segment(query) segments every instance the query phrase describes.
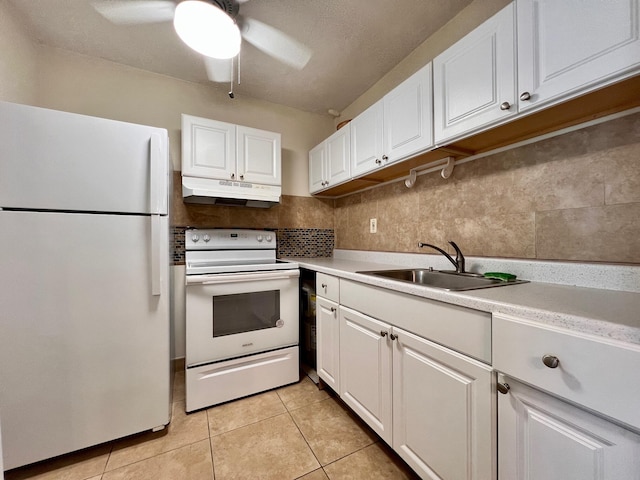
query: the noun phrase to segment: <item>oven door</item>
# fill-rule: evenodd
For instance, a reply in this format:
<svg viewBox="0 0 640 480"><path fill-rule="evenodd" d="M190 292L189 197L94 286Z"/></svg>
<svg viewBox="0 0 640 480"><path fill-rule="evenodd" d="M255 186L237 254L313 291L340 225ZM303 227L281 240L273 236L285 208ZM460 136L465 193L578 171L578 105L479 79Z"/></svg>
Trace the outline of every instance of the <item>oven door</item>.
<svg viewBox="0 0 640 480"><path fill-rule="evenodd" d="M193 366L299 344L298 269L275 271L231 274L191 275L186 276L186 366Z"/></svg>

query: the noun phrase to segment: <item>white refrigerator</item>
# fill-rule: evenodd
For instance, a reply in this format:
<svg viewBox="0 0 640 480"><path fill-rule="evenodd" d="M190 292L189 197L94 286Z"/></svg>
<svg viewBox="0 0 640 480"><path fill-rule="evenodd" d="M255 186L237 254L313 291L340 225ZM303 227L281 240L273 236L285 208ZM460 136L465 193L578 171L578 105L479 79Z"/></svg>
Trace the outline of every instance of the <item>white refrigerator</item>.
<svg viewBox="0 0 640 480"><path fill-rule="evenodd" d="M170 422L170 389L169 229L168 210L170 177L167 131L157 128L14 104L0 102L0 406L5 470L13 468L149 429L161 428Z"/></svg>

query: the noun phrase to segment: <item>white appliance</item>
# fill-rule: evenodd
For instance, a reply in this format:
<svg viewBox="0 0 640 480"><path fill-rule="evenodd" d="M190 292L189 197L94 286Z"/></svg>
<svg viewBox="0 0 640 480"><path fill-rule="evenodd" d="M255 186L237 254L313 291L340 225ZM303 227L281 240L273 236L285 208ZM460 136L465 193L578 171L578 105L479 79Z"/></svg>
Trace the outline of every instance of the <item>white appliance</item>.
<svg viewBox="0 0 640 480"><path fill-rule="evenodd" d="M188 412L299 381L299 306L299 269L297 263L276 260L276 235L269 231L218 229L190 229L185 232L186 264L186 408Z"/></svg>
<svg viewBox="0 0 640 480"><path fill-rule="evenodd" d="M0 400L5 470L150 429L161 428L170 421L170 364L168 203L169 185L168 138L166 130L9 103L0 103Z"/></svg>

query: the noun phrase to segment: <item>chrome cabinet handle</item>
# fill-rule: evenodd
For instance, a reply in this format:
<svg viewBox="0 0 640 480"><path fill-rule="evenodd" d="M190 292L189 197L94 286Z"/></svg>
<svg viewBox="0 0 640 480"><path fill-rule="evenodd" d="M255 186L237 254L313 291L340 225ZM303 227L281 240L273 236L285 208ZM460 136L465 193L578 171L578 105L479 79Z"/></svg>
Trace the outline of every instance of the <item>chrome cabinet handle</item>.
<svg viewBox="0 0 640 480"><path fill-rule="evenodd" d="M231 173L231 179L235 179L235 173Z"/></svg>
<svg viewBox="0 0 640 480"><path fill-rule="evenodd" d="M398 337L397 335L391 334L389 336L392 341L397 339Z"/></svg>
<svg viewBox="0 0 640 480"><path fill-rule="evenodd" d="M331 307L330 309L332 313L335 313L336 312L336 308L335 307Z"/></svg>
<svg viewBox="0 0 640 480"><path fill-rule="evenodd" d="M498 382L497 385L497 389L501 394L505 394L509 393L510 387L508 383L504 383Z"/></svg>
<svg viewBox="0 0 640 480"><path fill-rule="evenodd" d="M508 102L504 102L500 105L500 109L503 110L509 110L511 106L512 105Z"/></svg>
<svg viewBox="0 0 640 480"><path fill-rule="evenodd" d="M376 159L375 162L378 166L379 165L383 162L379 159Z"/></svg>
<svg viewBox="0 0 640 480"><path fill-rule="evenodd" d="M523 92L520 96L520 100L525 101L530 100L531 96L529 92Z"/></svg>
<svg viewBox="0 0 640 480"><path fill-rule="evenodd" d="M321 284L321 286L325 291L326 293L327 285L328 284L323 284L325 283Z"/></svg>
<svg viewBox="0 0 640 480"><path fill-rule="evenodd" d="M383 155L382 158L382 160L386 161L390 158L386 155Z"/></svg>
<svg viewBox="0 0 640 480"><path fill-rule="evenodd" d="M241 181L242 180L244 179L244 175L242 174L239 176Z"/></svg>
<svg viewBox="0 0 640 480"><path fill-rule="evenodd" d="M382 337L386 337L388 334L388 332L386 331L380 331L380 336Z"/></svg>
<svg viewBox="0 0 640 480"><path fill-rule="evenodd" d="M558 357L551 355L547 354L542 357L542 363L549 368L556 368L558 367L560 362L558 358Z"/></svg>

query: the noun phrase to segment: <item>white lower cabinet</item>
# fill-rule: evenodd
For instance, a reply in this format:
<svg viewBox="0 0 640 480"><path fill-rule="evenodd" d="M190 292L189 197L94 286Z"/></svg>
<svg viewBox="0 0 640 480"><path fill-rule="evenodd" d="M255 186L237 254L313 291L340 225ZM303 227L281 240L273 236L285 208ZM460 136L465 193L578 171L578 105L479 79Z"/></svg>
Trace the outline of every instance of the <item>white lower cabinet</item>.
<svg viewBox="0 0 640 480"><path fill-rule="evenodd" d="M349 406L388 444L392 445L392 390L391 375L392 363L391 326L355 311L341 306L340 311L340 370L341 388L339 392L341 399Z"/></svg>
<svg viewBox="0 0 640 480"><path fill-rule="evenodd" d="M340 328L338 312L338 304L328 299L316 296L316 320L317 356L317 372L320 378L331 388L336 392L340 392L340 373L339 369L340 363Z"/></svg>
<svg viewBox="0 0 640 480"><path fill-rule="evenodd" d="M510 387L508 392L498 396L499 480L640 480L640 435L523 384L511 378L500 375L499 382Z"/></svg>
<svg viewBox="0 0 640 480"><path fill-rule="evenodd" d="M640 394L640 349L638 345L590 335L503 314L493 314L493 365L500 373L498 377L498 436L499 480L640 480L640 411L638 405Z"/></svg>
<svg viewBox="0 0 640 480"><path fill-rule="evenodd" d="M423 478L437 480L488 480L496 478L495 455L495 391L491 367L406 331L340 305L340 397Z"/></svg>
<svg viewBox="0 0 640 480"><path fill-rule="evenodd" d="M393 448L422 478L437 480L488 480L496 478L495 453L496 438L495 427L495 393L493 376L491 367L405 331L394 327L393 356Z"/></svg>

